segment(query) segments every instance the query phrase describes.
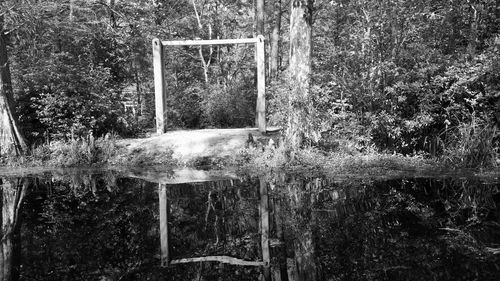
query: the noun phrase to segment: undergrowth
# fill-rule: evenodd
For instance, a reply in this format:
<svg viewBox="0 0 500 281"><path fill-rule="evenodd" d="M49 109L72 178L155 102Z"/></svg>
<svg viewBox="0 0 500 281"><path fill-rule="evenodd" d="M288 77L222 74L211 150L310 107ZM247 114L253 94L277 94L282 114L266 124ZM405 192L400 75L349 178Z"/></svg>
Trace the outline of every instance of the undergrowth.
<svg viewBox="0 0 500 281"><path fill-rule="evenodd" d="M462 124L456 127L444 149L444 152L442 158L445 163L453 166L473 168L478 167L494 167L498 165L499 156L498 140L499 134L495 127L485 125L473 119L470 123Z"/></svg>
<svg viewBox="0 0 500 281"><path fill-rule="evenodd" d="M306 146L294 153L294 157L290 157L290 153L285 145L280 141L267 144L259 143L241 150L236 155L229 157L203 157L184 164L191 167L215 169L222 169L226 167L238 167L244 170L262 171L277 170L314 170L324 173L344 173L369 174L384 173L395 171L436 170L436 168L447 170L466 168L484 168L497 167L499 163L498 139L499 135L496 128L478 123L473 121L469 124L464 124L454 129L453 133L449 133L446 142L442 140L443 154L439 157L432 157L428 154L416 154L408 156L379 151L373 146L365 146L361 148L352 144L352 140L343 140L335 139L334 144L326 147L314 146ZM15 157L0 157L0 164L5 166L26 167L38 166L49 167L75 167L117 165L122 166L141 166L162 165L177 166L181 164L173 159L173 149L162 151L150 151L146 148L129 149L118 145L115 137L109 136L94 139L92 136L66 141L52 141L32 148L28 154Z"/></svg>
<svg viewBox="0 0 500 281"><path fill-rule="evenodd" d="M5 166L18 167L90 167L111 165L130 166L141 166L165 164L174 165L175 163L172 159L172 149L161 153L153 153L138 149L130 151L117 145L115 137L107 135L96 139L92 136L64 141L60 140L47 142L34 147L26 154L18 156L5 156L0 158L0 163Z"/></svg>
<svg viewBox="0 0 500 281"><path fill-rule="evenodd" d="M85 138L81 138L65 141L59 140L47 142L37 146L32 147L30 151L26 154L14 157L10 156L1 158L2 164L9 166L35 166L58 167L90 166L103 165L109 162L116 154L118 150L116 146L114 137L107 136L95 139L92 135Z"/></svg>
<svg viewBox="0 0 500 281"><path fill-rule="evenodd" d="M342 174L350 173L355 174L371 174L384 173L391 170L398 171L430 171L439 163L435 160L429 159L422 155L405 156L400 154L389 154L375 151L374 149L369 149L362 152L356 152L349 148L344 149L341 147L333 151L325 151L316 147L306 147L296 152L293 160L290 159L289 154L284 146L273 147L272 145L267 147L249 148L242 150L235 159L235 166L241 167L244 170L250 170L256 172L264 172L272 170L278 170L297 171L304 170L317 171L325 174L329 174L333 173Z"/></svg>

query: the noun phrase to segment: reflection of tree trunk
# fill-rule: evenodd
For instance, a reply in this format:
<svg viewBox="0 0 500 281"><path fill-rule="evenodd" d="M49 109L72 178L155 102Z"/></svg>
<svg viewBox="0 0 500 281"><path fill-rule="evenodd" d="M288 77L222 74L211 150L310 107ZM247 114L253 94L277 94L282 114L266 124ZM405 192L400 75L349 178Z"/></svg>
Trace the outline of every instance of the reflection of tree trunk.
<svg viewBox="0 0 500 281"><path fill-rule="evenodd" d="M299 281L316 281L316 268L314 258L314 247L311 226L309 226L301 230L300 237L297 237L295 244L295 259L297 268L298 278Z"/></svg>
<svg viewBox="0 0 500 281"><path fill-rule="evenodd" d="M312 224L314 223L312 217L313 197L311 196L311 192L302 181L293 180L296 189L295 206L295 226L297 230L294 245L296 269L297 276L299 281L313 281L317 280L316 276L315 253L313 239Z"/></svg>
<svg viewBox="0 0 500 281"><path fill-rule="evenodd" d="M269 75L271 79L276 79L278 71L279 63L279 50L280 42L281 20L281 0L275 0L274 11L274 24L272 33L271 38L270 57L269 61L270 67L269 65L270 72L269 70Z"/></svg>
<svg viewBox="0 0 500 281"><path fill-rule="evenodd" d="M27 150L26 142L19 127L17 117L14 112L13 99L13 94L6 43L4 39L4 32L3 28L4 20L4 16L0 14L0 121L1 119L0 128L0 155L13 153L12 154L18 155Z"/></svg>
<svg viewBox="0 0 500 281"><path fill-rule="evenodd" d="M308 103L310 87L310 78L312 62L312 18L313 0L293 0L291 5L290 26L290 60L289 65L292 90L288 102L288 121L286 135L287 143L292 152L297 150L301 144L303 139L303 134L308 128L309 124L306 124L306 115Z"/></svg>
<svg viewBox="0 0 500 281"><path fill-rule="evenodd" d="M269 220L269 206L268 193L267 182L262 178L259 179L260 207L260 213L261 237L262 259L264 263L263 271L264 279L266 281L271 281L270 268L270 259L269 236L269 231L270 227Z"/></svg>
<svg viewBox="0 0 500 281"><path fill-rule="evenodd" d="M20 247L18 247L19 239L19 213L28 184L28 180L11 180L3 179L2 190L2 223L2 236L0 262L0 280L4 281L19 280L19 275L18 264L16 264L16 259L18 259Z"/></svg>

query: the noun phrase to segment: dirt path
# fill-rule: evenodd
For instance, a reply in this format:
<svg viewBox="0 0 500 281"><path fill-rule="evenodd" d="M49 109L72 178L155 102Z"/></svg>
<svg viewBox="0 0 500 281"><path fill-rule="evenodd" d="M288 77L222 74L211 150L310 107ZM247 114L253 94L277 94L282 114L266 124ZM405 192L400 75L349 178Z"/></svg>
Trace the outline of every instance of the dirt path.
<svg viewBox="0 0 500 281"><path fill-rule="evenodd" d="M277 134L278 129L271 128L268 134L264 135L259 132L256 128L245 128L243 129L213 129L191 130L183 130L168 132L162 135L152 137L143 139L127 139L118 141L118 145L125 147L131 152L136 151L147 151L150 153L163 153L171 148L173 151L173 159L186 163L196 158L205 157L224 157L232 155L246 147L250 133L255 141L264 142L272 136Z"/></svg>

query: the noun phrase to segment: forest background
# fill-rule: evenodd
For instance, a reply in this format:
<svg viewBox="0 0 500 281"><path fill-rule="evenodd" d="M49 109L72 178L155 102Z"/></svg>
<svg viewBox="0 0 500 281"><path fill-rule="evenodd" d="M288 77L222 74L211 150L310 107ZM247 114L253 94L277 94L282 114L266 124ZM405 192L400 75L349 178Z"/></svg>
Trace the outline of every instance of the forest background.
<svg viewBox="0 0 500 281"><path fill-rule="evenodd" d="M356 0L308 1L312 10L312 80L310 93L300 106L307 115L307 128L302 127L303 143L328 149L342 149L359 152L374 150L394 153L435 155L452 154L483 165L494 165L498 154L499 140L497 130L500 119L500 0L388 0L378 1ZM7 46L16 111L23 131L31 144L42 143L56 139L69 139L88 135L101 136L111 131L122 137L143 135L154 126L154 99L151 40L156 37L164 40L238 38L254 37L256 33L256 2L248 0L123 0L93 1L67 0L6 0L0 4L0 29ZM217 128L253 126L255 118L256 81L253 46L213 46L167 48L168 121L171 128ZM265 2L264 35L267 39L268 124L286 127L291 114L289 104L293 86L288 75L291 1L276 0Z"/></svg>

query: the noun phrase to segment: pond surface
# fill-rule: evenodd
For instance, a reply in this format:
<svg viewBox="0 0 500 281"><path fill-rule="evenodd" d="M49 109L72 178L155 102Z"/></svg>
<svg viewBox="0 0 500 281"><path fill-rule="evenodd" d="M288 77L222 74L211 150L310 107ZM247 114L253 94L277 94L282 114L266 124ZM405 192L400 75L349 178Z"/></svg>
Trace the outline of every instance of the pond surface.
<svg viewBox="0 0 500 281"><path fill-rule="evenodd" d="M191 177L187 183L180 180L149 177L147 181L113 172L87 174L62 173L20 178L11 176L2 178L2 254L0 258L0 280L500 280L500 182L475 178L407 178L384 180L337 180L325 177L279 174L256 177L245 176Z"/></svg>

